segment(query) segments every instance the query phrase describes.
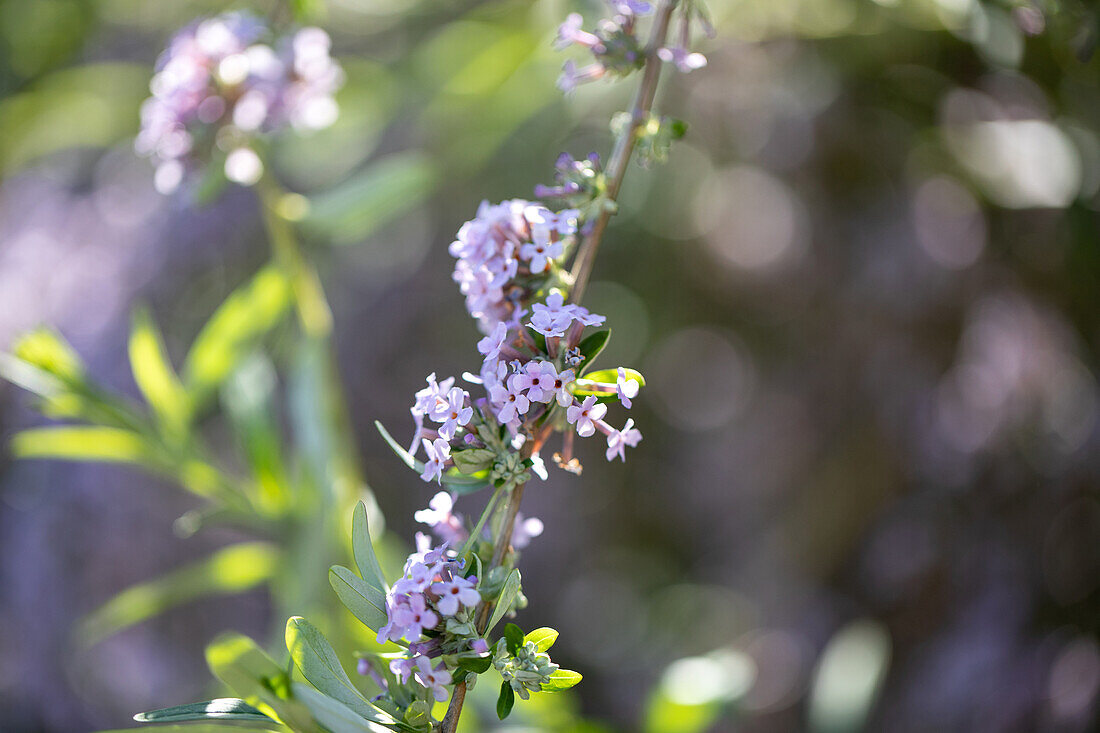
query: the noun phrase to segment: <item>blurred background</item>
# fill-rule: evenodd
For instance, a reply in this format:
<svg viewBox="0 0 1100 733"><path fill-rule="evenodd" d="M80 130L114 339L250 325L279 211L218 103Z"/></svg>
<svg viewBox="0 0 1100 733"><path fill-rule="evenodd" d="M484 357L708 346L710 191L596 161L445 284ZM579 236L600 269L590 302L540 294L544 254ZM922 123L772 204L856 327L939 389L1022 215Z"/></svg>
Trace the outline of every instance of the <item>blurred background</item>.
<svg viewBox="0 0 1100 733"><path fill-rule="evenodd" d="M636 366L649 380L632 414L646 438L624 464L606 465L600 445L580 443L583 477L557 472L528 490L523 508L547 527L525 553L526 625L561 629L554 660L586 674L567 706L607 731L1094 731L1100 687L1100 77L1095 5L1065 0L710 0L718 37L698 44L710 65L689 75L667 73L657 106L690 124L665 165L631 168L586 301L615 331L602 363ZM334 307L336 349L366 474L390 530L407 541L432 491L393 457L372 426L377 418L403 437L413 396L427 373L458 374L477 365L476 331L450 278L449 241L481 201L527 196L550 178L557 153L610 150L609 116L627 106L634 83L588 85L566 100L553 87L564 56L550 48L556 25L572 10L591 23L605 11L597 1L329 0L318 17L348 75L337 125L307 138L284 137L273 149L279 179L314 202L302 227ZM268 257L254 192L233 186L209 204L153 192L151 166L131 151L154 60L175 28L224 4L173 0L8 0L0 3L0 346L43 322L65 334L101 384L136 395L125 352L131 308L148 304L176 360L217 305ZM224 628L264 636L273 611L263 591L199 599L84 649L72 640L73 623L118 592L236 538L228 529L177 537L172 523L198 501L126 467L4 459L0 466L0 731L81 731L128 725L135 711L201 698L212 689L201 648ZM20 389L0 386L0 438L43 421ZM224 422L214 414L202 429L233 460ZM237 4L278 15L279 2ZM477 499L462 499L458 510L477 514Z"/></svg>

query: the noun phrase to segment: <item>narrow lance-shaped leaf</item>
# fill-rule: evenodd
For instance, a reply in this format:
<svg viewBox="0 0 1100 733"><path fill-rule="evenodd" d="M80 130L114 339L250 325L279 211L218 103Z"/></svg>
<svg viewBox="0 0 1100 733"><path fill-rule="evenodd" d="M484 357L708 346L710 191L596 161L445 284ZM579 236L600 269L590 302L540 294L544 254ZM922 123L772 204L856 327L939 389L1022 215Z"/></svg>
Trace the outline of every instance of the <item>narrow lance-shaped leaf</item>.
<svg viewBox="0 0 1100 733"><path fill-rule="evenodd" d="M368 513L364 502L359 500L353 512L352 525L352 543L354 559L364 582L378 590L384 597L388 589L388 585L373 547L373 543L369 530Z"/></svg>
<svg viewBox="0 0 1100 733"><path fill-rule="evenodd" d="M487 487L488 483L483 477L466 476L452 469L442 475L441 483L454 493L461 494L471 493ZM397 443L379 421L375 421L375 425L381 435L394 452L406 465L420 473L424 471L424 464Z"/></svg>
<svg viewBox="0 0 1100 733"><path fill-rule="evenodd" d="M166 430L175 435L182 433L188 420L189 407L187 393L169 362L161 334L147 311L139 308L134 312L131 332L128 347L132 373L138 387Z"/></svg>
<svg viewBox="0 0 1100 733"><path fill-rule="evenodd" d="M293 682L292 688L296 697L309 708L315 719L330 733L374 733L380 729L372 726L353 710L339 701L320 692L300 682Z"/></svg>
<svg viewBox="0 0 1100 733"><path fill-rule="evenodd" d="M89 426L59 426L28 429L16 434L10 444L14 456L22 458L43 458L79 461L95 461L129 463L161 468L153 452L142 436L130 431L117 428Z"/></svg>
<svg viewBox="0 0 1100 733"><path fill-rule="evenodd" d="M147 723L174 723L201 720L224 720L248 723L264 723L268 725L276 725L275 721L239 698L220 698L211 700L175 706L133 715L135 721Z"/></svg>
<svg viewBox="0 0 1100 733"><path fill-rule="evenodd" d="M272 266L261 270L251 281L234 291L217 310L195 340L186 358L183 370L184 383L200 396L205 395L231 373L252 343L278 323L286 312L291 302L289 281L279 270Z"/></svg>
<svg viewBox="0 0 1100 733"><path fill-rule="evenodd" d="M288 620L286 628L286 645L295 664L310 683L320 691L344 704L363 718L378 723L387 724L393 722L393 718L370 703L352 683L330 644L316 627L302 617L293 617Z"/></svg>
<svg viewBox="0 0 1100 733"><path fill-rule="evenodd" d="M488 624L484 630L485 634L492 630L510 609L515 599L521 583L521 574L518 568L513 568L506 579Z"/></svg>
<svg viewBox="0 0 1100 733"><path fill-rule="evenodd" d="M611 337L611 332L609 329L596 332L586 337L578 344L578 348L583 357L583 361L578 366L576 372L576 376L580 376L593 366L594 362L606 347Z"/></svg>
<svg viewBox="0 0 1100 733"><path fill-rule="evenodd" d="M297 733L322 733L321 729L314 721L307 708L293 698L288 673L270 658L250 639L242 635L230 632L219 637L206 648L206 660L213 674L249 703L265 714L278 720L293 729Z"/></svg>
<svg viewBox="0 0 1100 733"><path fill-rule="evenodd" d="M370 629L377 632L388 620L385 608L385 593L367 584L346 567L337 565L330 568L329 583L346 608L362 623Z"/></svg>

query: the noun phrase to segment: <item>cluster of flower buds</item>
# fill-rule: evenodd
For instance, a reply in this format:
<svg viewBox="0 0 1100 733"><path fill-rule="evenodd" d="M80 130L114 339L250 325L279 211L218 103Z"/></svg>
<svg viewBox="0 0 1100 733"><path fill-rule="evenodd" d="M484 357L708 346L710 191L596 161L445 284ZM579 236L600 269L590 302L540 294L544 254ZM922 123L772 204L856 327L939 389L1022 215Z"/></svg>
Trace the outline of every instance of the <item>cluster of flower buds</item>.
<svg viewBox="0 0 1100 733"><path fill-rule="evenodd" d="M534 642L526 641L512 650L508 649L508 640L502 637L497 644L494 655L493 664L503 679L521 699L528 700L530 692L539 692L550 682L552 673L560 669L558 665L552 662L549 655L539 650Z"/></svg>
<svg viewBox="0 0 1100 733"><path fill-rule="evenodd" d="M652 3L638 0L608 0L612 17L601 19L594 33L583 30L583 17L577 13L571 13L559 27L554 43L555 49L562 50L574 45L584 46L592 55L594 62L580 67L570 59L566 61L557 83L559 90L569 93L581 84L603 78L626 76L643 67L645 62L645 52L636 32L637 19L653 12ZM661 60L672 63L683 73L706 66L706 58L701 54L689 51L691 20L696 15L709 31L709 25L697 2L685 0L682 5L680 41L678 45L658 48L657 55Z"/></svg>
<svg viewBox="0 0 1100 733"><path fill-rule="evenodd" d="M270 32L263 22L247 13L233 12L200 21L179 32L162 54L150 86L152 95L141 108L142 127L134 145L138 153L153 158L156 164L155 185L164 194L177 188L190 167L223 154L226 178L250 186L262 175L263 167L254 145L259 136L291 126L302 131L321 129L334 123L338 112L333 96L343 83L343 69L329 56L331 41L323 29L304 27L270 45L264 42Z"/></svg>

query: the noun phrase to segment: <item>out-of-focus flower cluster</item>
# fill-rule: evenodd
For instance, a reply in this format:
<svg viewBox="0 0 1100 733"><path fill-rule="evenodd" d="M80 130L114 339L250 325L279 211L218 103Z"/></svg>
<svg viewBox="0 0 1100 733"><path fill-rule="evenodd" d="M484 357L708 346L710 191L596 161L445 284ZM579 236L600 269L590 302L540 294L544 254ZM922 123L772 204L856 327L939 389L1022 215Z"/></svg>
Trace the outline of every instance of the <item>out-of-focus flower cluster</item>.
<svg viewBox="0 0 1100 733"><path fill-rule="evenodd" d="M345 81L342 69L330 56L331 38L320 28L306 27L266 44L270 31L261 20L246 13L232 12L197 22L176 34L159 60L150 87L152 95L141 108L142 127L134 146L138 153L152 158L156 166L155 185L164 194L176 189L189 171L224 155L224 171L227 179L247 186L257 182L264 170L255 148L259 137L289 127L302 131L321 129L333 124L339 112L333 96Z"/></svg>
<svg viewBox="0 0 1100 733"><path fill-rule="evenodd" d="M573 92L580 84L608 77L624 77L642 68L645 64L646 52L637 35L637 19L653 13L653 4L636 0L608 0L612 16L600 20L594 32L584 31L583 18L579 13L571 13L559 27L554 43L555 49L562 50L574 45L583 46L592 54L593 62L580 67L572 60L566 61L557 83L558 88L565 93ZM660 60L675 64L678 70L686 73L706 65L706 58L702 54L689 51L691 21L696 15L708 30L709 25L695 3L687 0L682 4L679 44L659 47L656 52Z"/></svg>

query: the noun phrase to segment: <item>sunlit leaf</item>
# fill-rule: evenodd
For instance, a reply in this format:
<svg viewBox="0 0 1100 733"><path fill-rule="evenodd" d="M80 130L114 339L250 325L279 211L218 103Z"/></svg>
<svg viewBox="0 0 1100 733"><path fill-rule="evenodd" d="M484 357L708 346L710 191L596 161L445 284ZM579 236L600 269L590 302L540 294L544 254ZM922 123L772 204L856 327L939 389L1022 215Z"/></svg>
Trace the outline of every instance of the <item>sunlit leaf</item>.
<svg viewBox="0 0 1100 733"><path fill-rule="evenodd" d="M250 281L233 292L212 316L195 340L186 358L183 370L183 380L190 390L201 396L218 385L234 370L253 343L281 321L291 302L291 292L288 279L274 266L260 270Z"/></svg>
<svg viewBox="0 0 1100 733"><path fill-rule="evenodd" d="M220 636L206 648L206 660L213 674L249 703L265 714L276 719L294 729L296 733L322 733L322 729L314 722L307 708L293 698L288 673L263 652L251 639L232 631Z"/></svg>
<svg viewBox="0 0 1100 733"><path fill-rule="evenodd" d="M150 465L158 465L154 454L142 437L130 431L115 428L87 426L60 426L28 429L16 434L12 439L11 448L13 455L22 458L45 458L61 460L117 462Z"/></svg>
<svg viewBox="0 0 1100 733"><path fill-rule="evenodd" d="M71 346L56 332L51 329L43 327L30 332L18 338L13 345L12 352L17 358L39 369L70 383L74 383L83 380L85 372L83 363Z"/></svg>
<svg viewBox="0 0 1100 733"><path fill-rule="evenodd" d="M546 652L552 647L559 635L558 631L552 628L546 627L542 627L529 632L524 638L524 643L529 642L533 642L539 652Z"/></svg>
<svg viewBox="0 0 1100 733"><path fill-rule="evenodd" d="M211 700L175 706L134 715L134 721L149 723L171 723L200 720L223 720L248 723L260 723L269 726L275 725L276 722L242 700L237 698L220 698Z"/></svg>
<svg viewBox="0 0 1100 733"><path fill-rule="evenodd" d="M146 620L180 604L208 595L222 595L242 592L270 579L278 569L280 553L276 546L263 542L247 542L222 548L209 557L145 583L124 590L84 619L77 632L84 643L92 644L123 629Z"/></svg>
<svg viewBox="0 0 1100 733"><path fill-rule="evenodd" d="M550 674L550 680L542 685L543 692L555 692L565 690L575 686L582 680L582 675L575 671L563 669L559 669Z"/></svg>
<svg viewBox="0 0 1100 733"><path fill-rule="evenodd" d="M134 314L128 348L132 372L136 383L149 404L165 426L174 433L182 432L188 419L189 407L186 391L169 362L161 333L146 310L138 309Z"/></svg>
<svg viewBox="0 0 1100 733"><path fill-rule="evenodd" d="M330 644L316 627L302 617L291 617L286 624L286 645L296 666L300 669L304 677L319 691L337 700L363 718L379 723L393 723L391 717L370 703L352 683Z"/></svg>

